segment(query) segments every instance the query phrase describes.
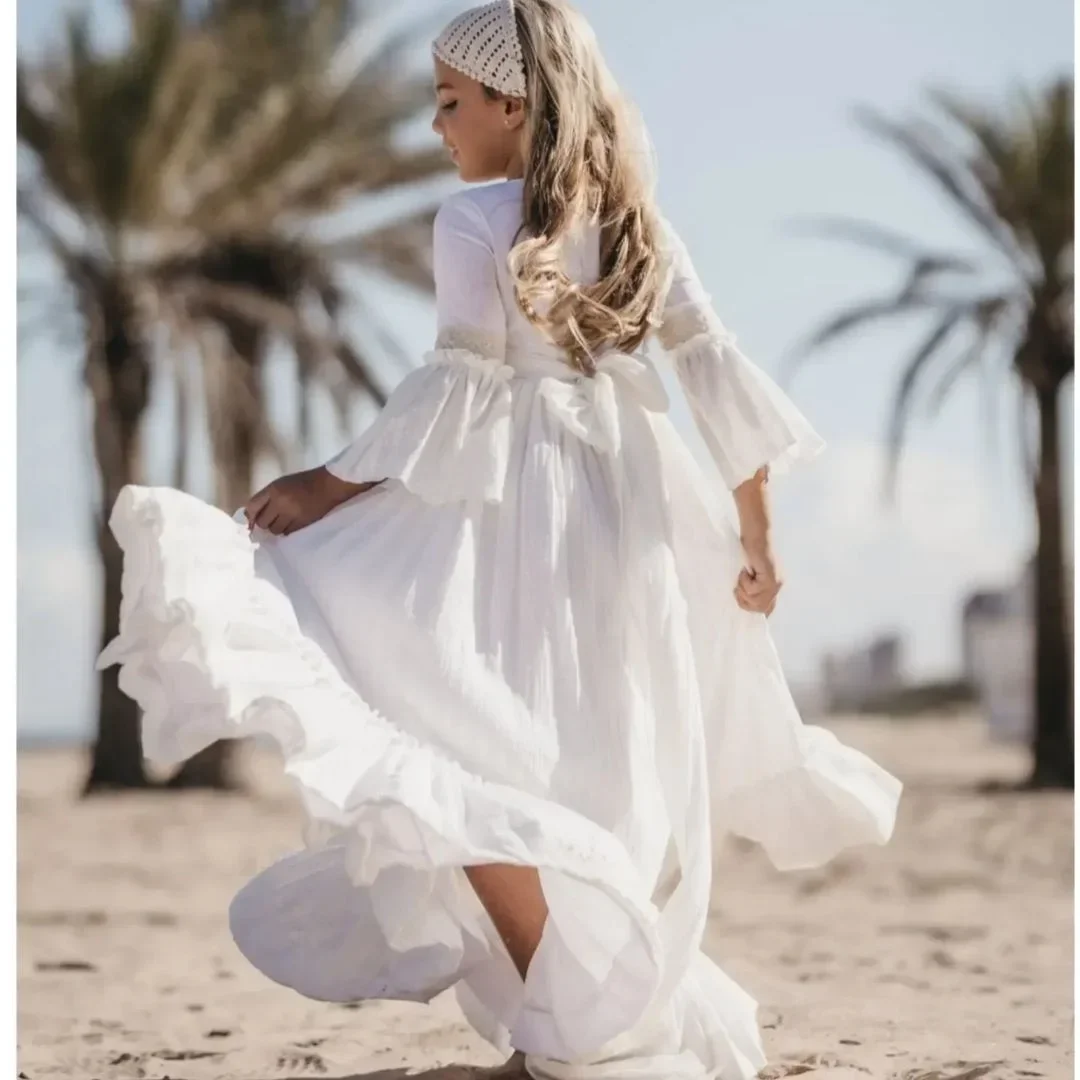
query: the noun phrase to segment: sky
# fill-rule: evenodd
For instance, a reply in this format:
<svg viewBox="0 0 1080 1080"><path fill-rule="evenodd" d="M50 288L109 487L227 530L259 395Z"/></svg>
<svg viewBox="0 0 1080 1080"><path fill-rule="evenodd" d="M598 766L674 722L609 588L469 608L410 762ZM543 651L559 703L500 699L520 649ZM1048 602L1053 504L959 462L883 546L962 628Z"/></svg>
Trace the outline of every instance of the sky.
<svg viewBox="0 0 1080 1080"><path fill-rule="evenodd" d="M660 205L686 243L719 314L750 358L775 376L792 347L832 311L894 287L897 269L888 261L806 233L798 224L808 218L841 214L885 225L930 245L986 258L986 249L928 183L854 122L857 107L903 118L925 108L925 90L941 85L990 104L1073 70L1072 4L1067 0L874 0L668 0L662 5L610 0L579 0L620 83L642 110L657 150ZM925 327L897 324L862 334L808 361L785 387L829 444L824 456L774 481L773 498L777 549L786 584L770 624L790 679L801 684L815 679L824 653L858 647L879 633L902 635L906 671L913 679L949 676L960 666L959 608L968 591L1009 583L1033 548L1034 523L1019 454L1019 399L1003 372L962 382L932 420L919 413L910 430L896 505L886 508L880 498L885 428L898 375ZM89 525L95 490L78 349L28 334L20 337L18 376L18 725L23 735L88 735L94 720L99 577ZM418 361L434 334L433 306L385 289L377 293L380 311ZM30 54L55 35L64 2L18 0L18 49ZM148 455L158 483L165 481L168 401L156 400ZM106 40L120 33L119 3L85 0ZM713 468L677 393L672 416L700 461ZM1066 412L1070 523L1072 516L1072 390ZM341 437L327 423L318 461L338 448ZM282 374L282 411L288 408L288 382Z"/></svg>

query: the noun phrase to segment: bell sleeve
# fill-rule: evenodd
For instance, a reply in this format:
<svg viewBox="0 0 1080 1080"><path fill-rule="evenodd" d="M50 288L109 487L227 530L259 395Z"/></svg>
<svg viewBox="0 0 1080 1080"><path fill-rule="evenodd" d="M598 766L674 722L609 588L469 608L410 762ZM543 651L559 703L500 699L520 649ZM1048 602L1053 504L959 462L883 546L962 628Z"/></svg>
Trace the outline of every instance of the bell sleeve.
<svg viewBox="0 0 1080 1080"><path fill-rule="evenodd" d="M427 501L498 501L502 496L508 464L512 368L505 364L506 316L497 281L493 239L486 218L466 192L448 199L434 218L433 254L438 330L435 347L425 355L423 364L408 374L395 389L377 417L359 437L324 465L332 474L355 484L393 479Z"/></svg>
<svg viewBox="0 0 1080 1080"><path fill-rule="evenodd" d="M736 345L734 337L720 321L690 259L688 251L669 223L664 221L670 279L657 336L664 349L669 352L696 425L728 488L733 490L766 465L772 475L783 472L794 462L811 460L825 448L824 441L772 378L746 358Z"/></svg>

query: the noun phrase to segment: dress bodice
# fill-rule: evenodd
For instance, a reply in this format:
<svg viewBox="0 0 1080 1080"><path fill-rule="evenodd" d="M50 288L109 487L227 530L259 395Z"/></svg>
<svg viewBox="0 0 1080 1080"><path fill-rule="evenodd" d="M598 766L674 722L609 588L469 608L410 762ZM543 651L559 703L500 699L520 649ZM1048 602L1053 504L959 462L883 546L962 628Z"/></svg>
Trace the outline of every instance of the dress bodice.
<svg viewBox="0 0 1080 1080"><path fill-rule="evenodd" d="M459 239L471 235L473 247L490 252L490 259L460 259L460 248L454 267L436 265L437 301L441 344L468 345L470 339L520 373L573 377L576 371L568 364L561 348L527 318L515 301L514 286L507 259L519 238L522 222L522 181L514 179L470 189L449 199L440 216ZM599 276L599 227L585 222L563 241L562 265L571 281L584 285L596 283ZM487 289L489 296L493 286L499 301L498 308L481 300ZM448 276L457 280L450 288L442 287Z"/></svg>
<svg viewBox="0 0 1080 1080"><path fill-rule="evenodd" d="M326 465L344 479L406 478L413 490L431 499L474 498L500 500L506 483L511 419L518 382L535 379L551 415L581 440L598 449L618 455L622 441L622 409L666 412L669 403L663 383L645 348L630 354L611 349L596 356L595 375L583 375L547 335L529 321L517 304L507 256L520 237L523 181L510 180L462 190L445 201L435 218L433 240L438 336L422 367L405 377L374 424ZM815 456L823 441L774 382L743 355L715 313L685 248L668 222L661 217L662 298L656 339L673 365L696 424L727 486L733 490L764 465L777 472L796 460ZM583 222L562 244L563 267L571 281L589 285L599 279L599 227Z"/></svg>

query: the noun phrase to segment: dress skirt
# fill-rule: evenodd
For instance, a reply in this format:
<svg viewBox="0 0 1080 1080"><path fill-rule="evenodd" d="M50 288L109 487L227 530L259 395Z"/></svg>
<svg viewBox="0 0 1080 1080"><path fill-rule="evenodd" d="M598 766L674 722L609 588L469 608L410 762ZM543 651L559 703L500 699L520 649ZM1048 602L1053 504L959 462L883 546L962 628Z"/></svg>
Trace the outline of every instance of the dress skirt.
<svg viewBox="0 0 1080 1080"><path fill-rule="evenodd" d="M818 866L851 845L886 842L892 830L900 784L874 762L798 717L763 616L739 610L731 593L741 565L741 549L708 481L657 401L658 379L631 357L615 357L609 375L586 388L536 371L468 372L473 419L480 389L494 392L473 432L500 433L463 444L461 427L428 423L421 435L427 470L384 467L385 481L293 535L274 537L173 488L128 487L110 517L125 557L121 631L98 664L121 663L121 687L144 708L144 752L158 763L178 763L218 739L258 735L274 739L306 809L305 845L248 882L231 905L231 928L239 949L268 977L311 998L335 1002L384 997L424 1002L452 987L468 1019L495 1047L523 1049L533 1076L750 1077L765 1063L752 999L701 953L715 842L728 831L759 841L779 869ZM485 862L537 866L551 915L524 984L461 868ZM488 456L495 449L501 481L493 498Z"/></svg>

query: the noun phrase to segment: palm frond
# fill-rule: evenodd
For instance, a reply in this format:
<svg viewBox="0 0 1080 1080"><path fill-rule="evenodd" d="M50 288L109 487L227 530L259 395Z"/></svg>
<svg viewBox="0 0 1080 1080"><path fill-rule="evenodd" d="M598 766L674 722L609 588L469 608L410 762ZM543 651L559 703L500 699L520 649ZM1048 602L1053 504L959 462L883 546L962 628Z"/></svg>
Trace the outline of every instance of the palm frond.
<svg viewBox="0 0 1080 1080"><path fill-rule="evenodd" d="M878 253L899 258L938 264L942 270L951 270L960 273L974 273L978 267L973 257L961 256L944 251L934 251L903 234L871 222L848 218L824 216L810 219L793 219L789 227L802 234L848 242Z"/></svg>
<svg viewBox="0 0 1080 1080"><path fill-rule="evenodd" d="M16 206L19 217L28 223L66 273L73 279L79 278L85 261L78 251L70 244L48 220L33 194L25 188L18 188L16 196Z"/></svg>
<svg viewBox="0 0 1080 1080"><path fill-rule="evenodd" d="M405 62L417 39L409 26L387 36L335 81L327 76L344 40L369 17L365 5L334 0L129 0L130 41L113 52L95 51L84 15L67 20L64 46L52 61L21 67L16 76L21 145L38 174L24 183L19 216L61 263L71 281L84 280L90 316L101 287L115 274L142 304L140 317L177 335L167 362L210 371L217 428L214 453L225 453L233 437L248 447L254 432L261 453L281 454L281 443L267 425L267 404L244 399L262 395L260 369L270 342L284 343L295 353L302 411L297 418L302 444L311 433L307 402L317 385L327 386L343 420L353 397L364 393L381 405L388 397L372 357L343 340L341 321L352 300L338 276L349 263L429 293L432 287L430 243L434 208L410 209L367 234L324 246L309 238L314 221L354 197L376 197L425 184L453 168L441 149L405 137L431 101L430 79ZM401 356L402 349L359 305L377 354ZM186 427L191 394L177 383L177 424ZM77 219L79 230L57 229L58 219ZM186 480L185 463L175 459L175 478Z"/></svg>
<svg viewBox="0 0 1080 1080"><path fill-rule="evenodd" d="M960 377L972 369L981 365L992 340L1001 334L1002 325L1013 309L1012 298L1005 296L991 296L977 301L968 311L968 320L974 329L973 340L946 369L939 378L928 396L927 411L931 417L935 416Z"/></svg>
<svg viewBox="0 0 1080 1080"><path fill-rule="evenodd" d="M904 289L899 295L861 302L850 306L828 320L789 350L781 365L782 377L788 378L797 366L815 352L865 326L917 312L944 308L948 310L956 302L954 298L944 298L931 295L911 294Z"/></svg>
<svg viewBox="0 0 1080 1080"><path fill-rule="evenodd" d="M334 356L350 380L359 387L380 407L386 403L387 394L373 377L374 366L369 362L348 342L340 341ZM348 401L343 395L342 406Z"/></svg>
<svg viewBox="0 0 1080 1080"><path fill-rule="evenodd" d="M232 88L232 82L215 42L188 34L171 58L151 101L146 123L134 148L131 176L131 212L134 222L160 228L170 221L184 222L189 200L185 190L188 180L198 166L213 138L213 128L218 115Z"/></svg>
<svg viewBox="0 0 1080 1080"><path fill-rule="evenodd" d="M1073 311L1073 132L1071 80L1062 79L1037 96L1020 94L1012 111L993 111L944 91L930 92L936 121L895 122L866 109L860 113L862 125L900 150L938 189L987 242L994 255L1005 254L1009 280L1003 281L1000 262L984 266L981 259L937 250L874 224L831 218L816 224L818 234L850 241L900 261L905 276L896 296L856 304L834 315L808 337L788 363L862 327L887 318L927 313L935 316L928 334L902 368L888 430L887 498L895 493L896 470L917 389L929 380L928 412L934 415L963 374L975 368L989 378L991 354L999 350L1026 386L1058 387L1074 368ZM970 332L970 338L956 355L948 347L960 331Z"/></svg>
<svg viewBox="0 0 1080 1080"><path fill-rule="evenodd" d="M78 164L70 152L70 133L66 128L62 118L47 104L35 99L41 96L40 80L34 79L20 60L16 70L16 103L17 135L20 145L30 151L36 163L40 180L50 187L60 198L72 206L80 206L84 201L83 181Z"/></svg>
<svg viewBox="0 0 1080 1080"><path fill-rule="evenodd" d="M1030 268L1028 254L1018 245L1016 237L996 214L978 177L973 174L966 161L959 159L956 151L945 143L940 131L923 122L901 123L893 121L871 110L860 110L861 125L867 130L897 147L933 181L996 248L1005 254L1012 264L1026 274Z"/></svg>
<svg viewBox="0 0 1080 1080"><path fill-rule="evenodd" d="M433 271L430 240L436 208L426 206L406 217L397 219L382 227L354 236L323 244L323 250L328 257L379 272L394 280L424 292L430 292L433 287Z"/></svg>
<svg viewBox="0 0 1080 1080"><path fill-rule="evenodd" d="M1058 259L1063 238L1072 236L1073 184L1072 86L1055 84L1046 95L1036 98L1021 89L1017 95L1020 105L1014 116L1001 117L943 90L931 93L937 105L978 148L979 153L972 157L971 170L978 179L996 215L1037 254L1044 269L1051 272Z"/></svg>
<svg viewBox="0 0 1080 1080"><path fill-rule="evenodd" d="M958 304L944 313L905 366L894 399L887 439L886 481L884 487L886 498L895 498L897 469L917 385L923 377L929 364L935 357L967 315L967 310Z"/></svg>

